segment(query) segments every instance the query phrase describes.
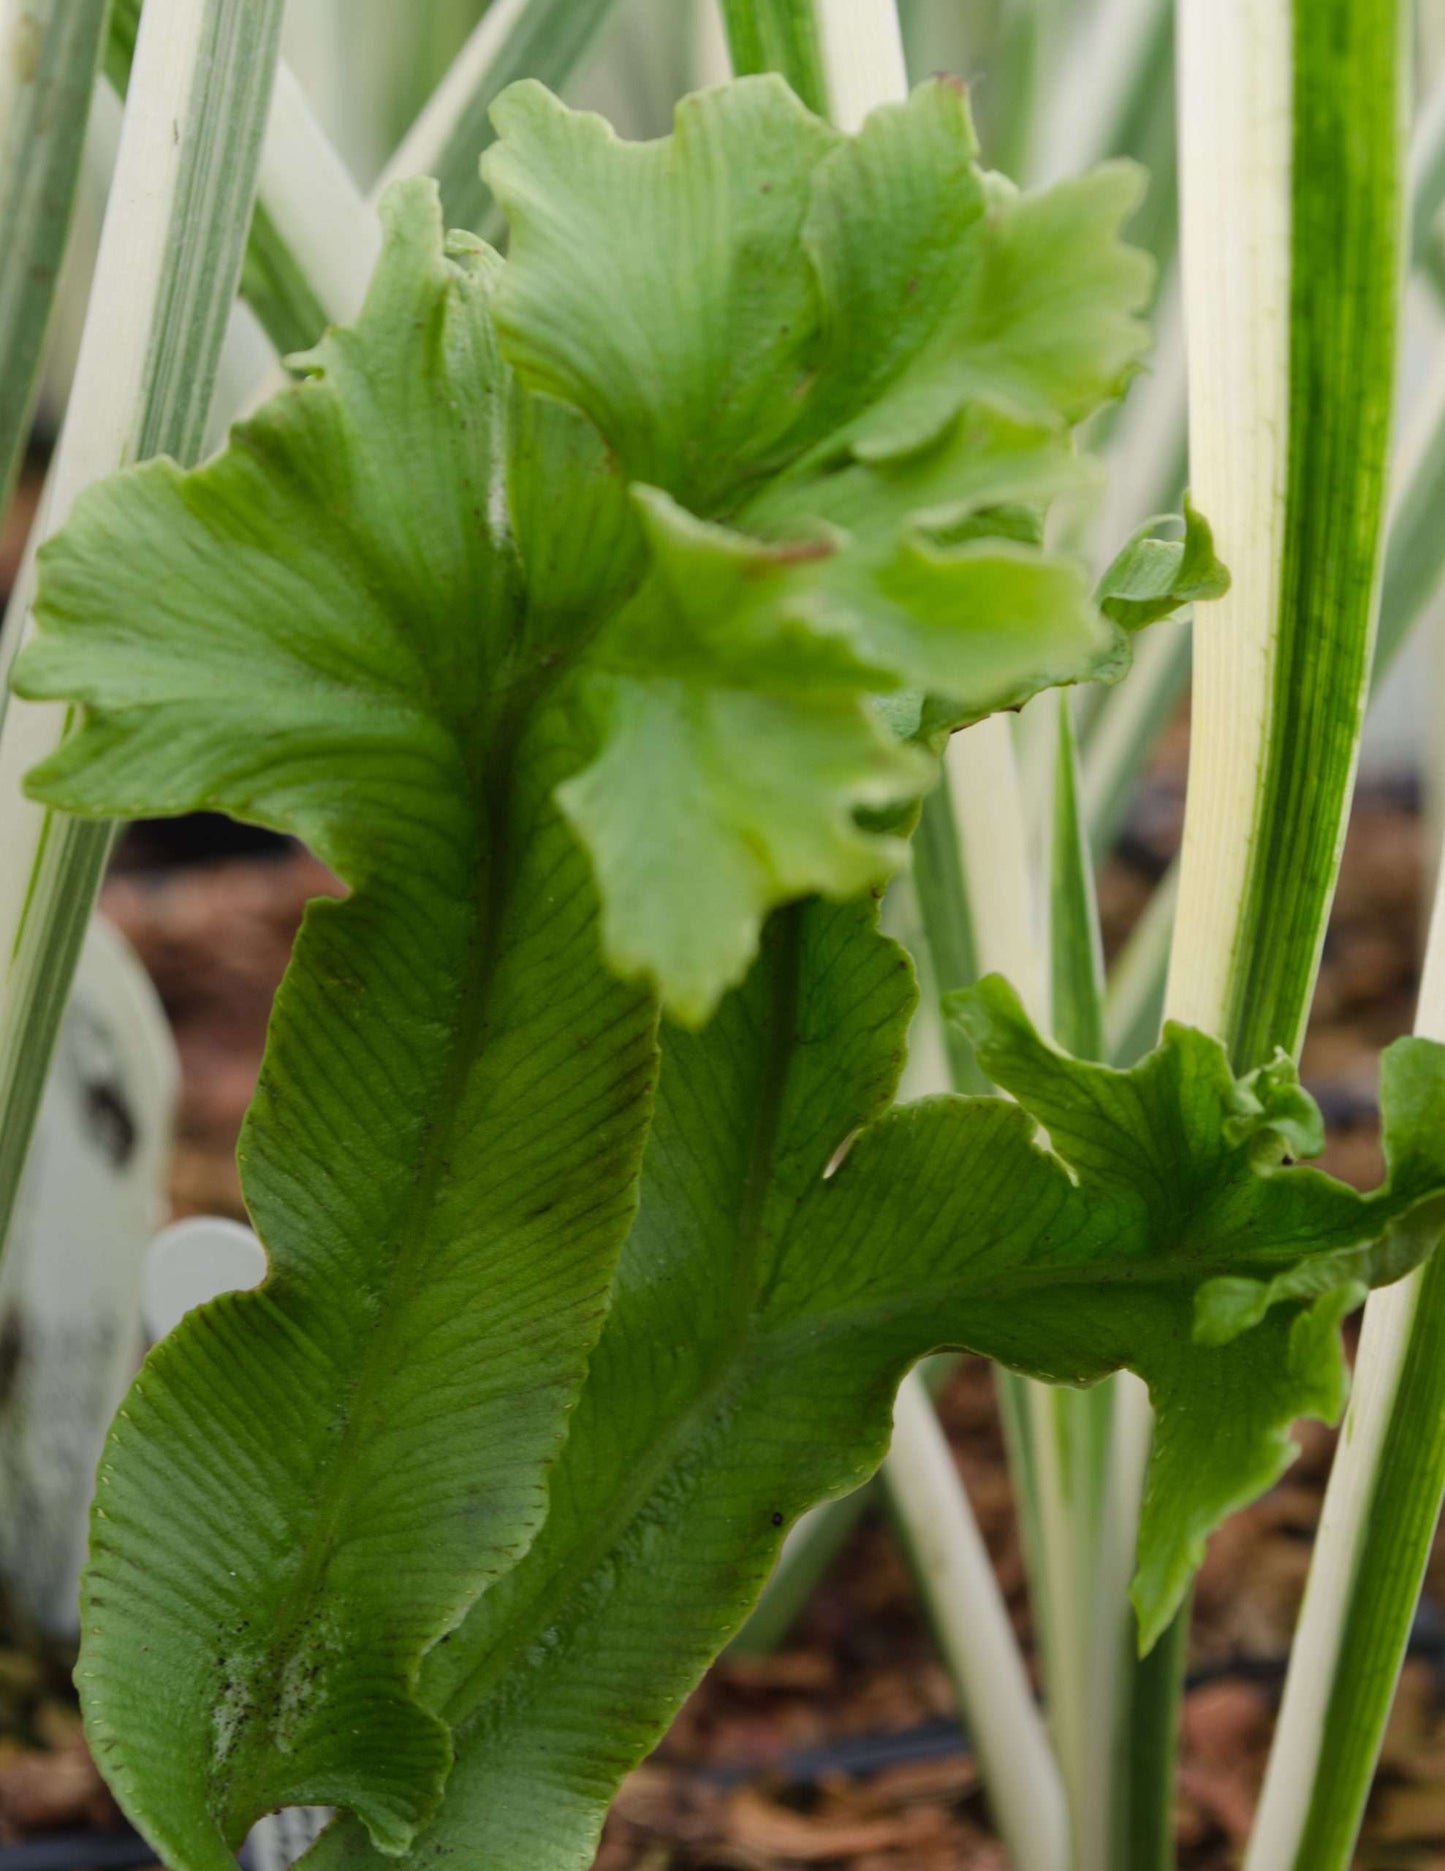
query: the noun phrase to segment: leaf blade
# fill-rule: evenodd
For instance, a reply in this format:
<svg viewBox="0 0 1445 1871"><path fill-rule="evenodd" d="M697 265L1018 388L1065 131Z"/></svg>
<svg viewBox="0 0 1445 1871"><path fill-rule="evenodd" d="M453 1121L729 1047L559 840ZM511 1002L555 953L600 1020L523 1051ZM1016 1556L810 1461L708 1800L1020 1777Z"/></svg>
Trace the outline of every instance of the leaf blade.
<svg viewBox="0 0 1445 1871"><path fill-rule="evenodd" d="M1054 683L1115 676L1129 659L1122 631L1092 603L1077 566L1041 550L1043 509L1083 477L1069 425L1124 380L1147 337L1135 315L1148 287L1148 264L1118 240L1135 181L1104 171L1083 188L1020 201L980 170L965 97L948 83L930 84L847 140L812 115L771 75L682 101L671 137L632 146L527 85L500 98L486 175L513 222L512 255L497 291L502 343L526 382L587 412L632 481L653 555L635 602L599 633L592 660L599 757L565 797L599 872L612 966L654 981L674 1016L701 1019L747 968L766 911L809 890L842 899L896 869L900 848L854 823L858 807L908 806L931 771L895 742L926 741ZM776 700L778 756L765 764L777 798L799 801L788 836L776 836L747 777L764 739L753 727L769 685ZM637 779L648 744L666 753L667 784L651 791ZM668 799L691 799L702 826L690 864L686 829ZM708 914L682 913L690 895Z"/></svg>
<svg viewBox="0 0 1445 1871"><path fill-rule="evenodd" d="M520 567L505 508L508 393L485 310L493 262L473 247L445 252L432 189L424 183L390 197L388 251L358 326L327 338L302 383L238 433L230 451L190 477L157 463L94 491L46 559L40 641L21 671L28 692L83 699L85 724L32 782L53 801L82 810L220 808L302 834L351 884L346 902L312 906L281 994L241 1153L247 1198L273 1267L265 1286L197 1312L153 1353L114 1426L99 1478L80 1677L91 1738L126 1806L175 1864L222 1866L255 1815L279 1803L334 1803L358 1811L383 1850L402 1850L437 1799L452 1758L449 1732L416 1694L421 1655L522 1552L545 1513L544 1486L605 1310L614 1259L631 1216L653 1069L653 1005L597 966L596 894L552 794L581 758L575 709L548 697L546 637L527 660ZM398 471L418 497L395 502Z"/></svg>
<svg viewBox="0 0 1445 1871"><path fill-rule="evenodd" d="M788 1522L814 1500L855 1487L883 1455L897 1378L920 1354L963 1344L1057 1381L1086 1382L1128 1363L1154 1383L1166 1428L1140 1578L1151 1633L1168 1618L1205 1522L1276 1471L1292 1415L1338 1404L1338 1314L1385 1265L1373 1244L1402 1215L1438 1221L1445 1172L1436 1120L1445 1090L1445 1048L1407 1048L1391 1183L1367 1198L1310 1171L1274 1167L1307 1116L1288 1073L1237 1083L1215 1041L1180 1028L1132 1075L1067 1060L1039 1039L996 976L965 1003L985 1068L1022 1100L937 1098L882 1114L897 1073L912 994L906 963L861 906L812 904L774 919L760 964L701 1036L669 1030L639 1219L624 1251L614 1303L555 1481L553 1514L536 1547L429 1662L429 1684L458 1734L458 1765L416 1861L452 1851L521 1871L568 1871L588 1864L612 1788L649 1747L760 1587ZM1223 1351L1195 1343L1195 1296L1211 1278L1305 1260L1316 1251L1327 1269L1314 1310L1283 1302ZM1248 1411L1240 1438L1203 1473L1195 1416L1202 1397ZM358 1860L356 1827L339 1825L317 1846L317 1871ZM1036 1117L1052 1124L1065 1161L1036 1141Z"/></svg>

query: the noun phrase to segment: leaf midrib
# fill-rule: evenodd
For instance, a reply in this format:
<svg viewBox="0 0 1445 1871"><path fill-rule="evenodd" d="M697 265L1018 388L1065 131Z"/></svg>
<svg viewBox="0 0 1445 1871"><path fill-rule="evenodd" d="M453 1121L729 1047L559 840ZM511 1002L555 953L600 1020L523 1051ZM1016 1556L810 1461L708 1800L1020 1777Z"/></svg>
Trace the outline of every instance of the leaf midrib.
<svg viewBox="0 0 1445 1871"><path fill-rule="evenodd" d="M993 1308L1040 1290L1132 1287L1151 1296L1175 1294L1183 1303L1190 1303L1200 1287L1217 1278L1240 1277L1267 1285L1273 1274L1298 1262L1302 1249L1279 1249L1282 1260L1259 1265L1257 1271L1240 1274L1238 1260L1227 1258L1221 1248L1213 1251L1207 1259L1185 1260L1152 1256L1104 1263L1082 1261L1067 1265L1047 1264L1015 1269L993 1286L964 1284L922 1286L877 1302L823 1312L799 1314L769 1330L768 1339L784 1346L792 1337L811 1347L823 1339L870 1333L889 1321L922 1309L941 1316L971 1299ZM1350 1242L1319 1250L1318 1258L1323 1264L1343 1255L1364 1253L1381 1238L1388 1224L1404 1219L1417 1204L1413 1203ZM962 1349L992 1356L987 1346L969 1346L954 1334L932 1349ZM1338 1284L1348 1284L1348 1276L1342 1271Z"/></svg>
<svg viewBox="0 0 1445 1871"><path fill-rule="evenodd" d="M524 1617L510 1618L502 1639L447 1698L447 1717L462 1734L478 1717L514 1663L545 1629L560 1621L558 1612L605 1560L657 1492L661 1481L735 1383L741 1365L758 1359L766 1346L769 1363L789 1359L788 1340L797 1334L800 1350L816 1351L821 1339L834 1340L874 1330L887 1319L926 1309L944 1316L961 1301L958 1285L918 1290L896 1300L843 1311L817 1312L760 1330L755 1254L761 1210L745 1200L744 1214L754 1235L745 1316L715 1365L711 1377L654 1443L645 1462L630 1466L631 1480L593 1539L575 1549L532 1602ZM1210 1279L1237 1271L1237 1262L1219 1253L1204 1262L1142 1260L1012 1269L998 1290L977 1289L980 1301L993 1306L1039 1288L1133 1285L1154 1295L1173 1292L1187 1305L1198 1287ZM760 1111L747 1188L760 1176L765 1191L785 1084L779 1084L771 1113ZM1331 1247L1322 1257L1365 1250L1377 1236L1365 1232L1353 1245ZM770 1052L775 1059L779 1041L776 1037Z"/></svg>
<svg viewBox="0 0 1445 1871"><path fill-rule="evenodd" d="M426 1244L437 1191L453 1146L461 1093L476 1057L500 954L499 934L512 881L511 812L515 796L517 750L544 693L541 683L518 697L488 743L480 733L457 745L478 806L465 874L475 883L486 867L487 896L473 898L471 931L464 963L467 979L432 1106L445 1115L428 1131L415 1181L396 1233L397 1245L382 1285L374 1329L369 1333L355 1379L345 1395L346 1424L326 1465L317 1506L295 1578L276 1601L275 1623L281 1632L266 1649L268 1674L278 1674L294 1652L296 1638L336 1550L336 1536L349 1503L354 1446L371 1397L396 1366L386 1354L399 1329L399 1307L393 1303L405 1270ZM253 1817L243 1795L255 1775L258 1753L264 1761L270 1751L265 1724L254 1724L247 1739L228 1762L227 1835ZM421 1654L404 1675L409 1688L415 1690Z"/></svg>
<svg viewBox="0 0 1445 1871"><path fill-rule="evenodd" d="M797 903L777 913L776 948L765 950L771 969L771 987L762 1016L769 1026L760 1067L761 1093L744 1178L736 1240L737 1304L731 1333L718 1349L709 1378L650 1446L645 1459L629 1464L629 1483L613 1497L612 1509L599 1524L595 1537L573 1548L531 1601L524 1615L510 1617L500 1639L446 1697L445 1712L454 1729L465 1730L520 1655L556 1620L555 1613L602 1564L646 1506L679 1454L694 1438L699 1420L708 1417L735 1382L738 1370L752 1350L759 1316L759 1262L767 1200L772 1185L784 1102L798 1043L796 1028L803 959L802 924L807 905Z"/></svg>
<svg viewBox="0 0 1445 1871"><path fill-rule="evenodd" d="M781 971L775 954L772 989L761 1017L770 1025L762 1068L763 1090L744 1182L738 1232L739 1303L734 1332L715 1359L709 1379L652 1443L645 1460L629 1465L627 1483L590 1539L573 1547L525 1610L511 1615L497 1642L446 1698L447 1717L461 1730L475 1721L518 1659L544 1630L561 1621L567 1603L600 1567L657 1492L660 1483L736 1381L740 1365L761 1355L765 1343L770 1363L788 1358L788 1342L795 1332L815 1351L820 1338L846 1337L923 1306L942 1312L959 1304L959 1285L844 1311L817 1311L799 1319L763 1324L758 1259L783 1102L796 1045L796 1000L800 979L797 910L779 916L789 940ZM979 1301L992 1304L1041 1287L1127 1285L1188 1295L1189 1289L1236 1266L1210 1262L1137 1260L1011 1269L996 1292L978 1288Z"/></svg>

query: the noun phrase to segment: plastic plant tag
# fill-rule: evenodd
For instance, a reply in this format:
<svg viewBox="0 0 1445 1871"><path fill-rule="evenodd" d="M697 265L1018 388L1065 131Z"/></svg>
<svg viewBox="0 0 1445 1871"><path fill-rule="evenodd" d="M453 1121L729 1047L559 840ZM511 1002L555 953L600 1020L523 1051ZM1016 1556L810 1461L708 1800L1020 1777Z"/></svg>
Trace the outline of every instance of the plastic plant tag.
<svg viewBox="0 0 1445 1871"><path fill-rule="evenodd" d="M142 1319L147 1343L155 1343L168 1334L191 1309L224 1293L243 1290L259 1283L266 1273L266 1254L252 1228L224 1217L205 1215L185 1218L168 1226L155 1238L145 1259L142 1298Z"/></svg>
<svg viewBox="0 0 1445 1871"><path fill-rule="evenodd" d="M164 1212L166 1171L178 1076L174 1047L155 991L130 947L99 917L91 923L58 1044L0 1277L0 1569L19 1608L51 1634L74 1634L78 1628L78 1590L95 1469L108 1424L144 1351L139 1300L144 1253Z"/></svg>
<svg viewBox="0 0 1445 1871"><path fill-rule="evenodd" d="M252 1871L287 1871L313 1843L333 1817L333 1810L325 1807L304 1806L286 1808L263 1817L253 1827L240 1854L242 1865Z"/></svg>

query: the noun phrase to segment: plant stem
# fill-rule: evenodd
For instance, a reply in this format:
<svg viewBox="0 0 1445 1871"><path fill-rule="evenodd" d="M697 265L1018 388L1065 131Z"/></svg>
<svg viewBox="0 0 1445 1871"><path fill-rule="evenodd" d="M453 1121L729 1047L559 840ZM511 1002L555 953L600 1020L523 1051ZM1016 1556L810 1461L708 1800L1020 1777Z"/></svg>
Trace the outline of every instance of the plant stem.
<svg viewBox="0 0 1445 1871"><path fill-rule="evenodd" d="M1413 408L1398 451L1389 537L1372 679L1378 685L1438 589L1445 566L1445 534L1438 521L1445 499L1445 351L1443 347L1426 387Z"/></svg>
<svg viewBox="0 0 1445 1871"><path fill-rule="evenodd" d="M1060 0L1003 0L1000 8L1001 40L998 53L996 77L1001 94L995 122L995 158L1009 175L1032 177L1037 171L1035 153L1041 134L1040 124L1052 103L1052 80L1060 62L1059 45L1064 38L1065 23L1077 9L1063 5Z"/></svg>
<svg viewBox="0 0 1445 1871"><path fill-rule="evenodd" d="M925 798L915 839L913 877L936 1005L948 994L975 983L981 972L962 865L959 833L949 786L945 781ZM992 1088L978 1063L971 1043L956 1022L944 1022L942 1038L954 1090L985 1095Z"/></svg>
<svg viewBox="0 0 1445 1871"><path fill-rule="evenodd" d="M1107 484L1102 510L1094 529L1099 570L1109 562L1124 540L1151 515L1178 510L1187 456L1187 391L1182 299L1177 265L1172 269L1157 299L1155 351L1148 374L1133 384L1109 435ZM1191 644L1187 626L1172 623L1145 631L1135 641L1132 667L1116 686L1084 694L1081 710L1082 788L1092 856L1098 865L1111 853L1140 777L1188 684Z"/></svg>
<svg viewBox="0 0 1445 1871"><path fill-rule="evenodd" d="M185 462L200 452L224 332L238 278L276 60L282 0L150 0L140 31L131 104L127 111L68 418L57 453L38 533L57 530L85 484L132 461L164 451ZM0 877L0 1241L6 1233L66 994L110 842L108 826L70 820L29 803L20 789L24 773L63 738L69 721L65 709L4 700L0 679L0 812L4 814L6 859ZM33 585L23 573L13 597L0 678L26 632Z"/></svg>
<svg viewBox="0 0 1445 1871"><path fill-rule="evenodd" d="M0 3L0 256L0 359L0 516L5 510L28 434L46 332L72 212L106 13L106 0L30 0L23 8L14 0Z"/></svg>
<svg viewBox="0 0 1445 1871"><path fill-rule="evenodd" d="M1179 916L1168 998L1170 1013L1225 1034L1241 1071L1281 1047L1297 1051L1312 993L1353 782L1374 629L1400 280L1402 36L1397 0L1208 5L1184 0L1181 17L1186 294L1191 313L1191 455L1196 498L1209 513L1235 586L1196 626L1196 699Z"/></svg>
<svg viewBox="0 0 1445 1871"><path fill-rule="evenodd" d="M1191 480L1235 580L1230 595L1195 621L1194 722L1178 913L1165 1010L1226 1038L1237 1070L1300 1044L1319 960L1352 790L1376 612L1401 254L1403 24L1395 0L1180 0L1179 33L1184 276L1190 323ZM1134 1748L1145 1748L1175 1726L1162 1692L1135 1695ZM1165 1825L1147 1823L1135 1807L1126 1844L1151 1852ZM1161 1861L1128 1857L1127 1871Z"/></svg>
<svg viewBox="0 0 1445 1871"><path fill-rule="evenodd" d="M1063 690L1056 699L1058 724L1050 865L1050 915L1051 1009L1053 1037L1076 1057L1098 1060L1104 1057L1102 994L1103 962L1093 873L1085 827L1070 694Z"/></svg>
<svg viewBox="0 0 1445 1871"><path fill-rule="evenodd" d="M894 1437L886 1471L889 1492L967 1720L997 1823L1019 1871L1069 1866L1069 1820L1063 1789L987 1551L961 1491L952 1455L921 1377L915 1370L903 1381L895 1406Z"/></svg>
<svg viewBox="0 0 1445 1871"><path fill-rule="evenodd" d="M1076 1800L1082 1789L1091 1697L1079 1556L1088 1549L1090 1515L1079 1510L1087 1490L1072 1453L1092 1445L1100 1403L1093 1398L1060 1400L1050 1388L999 1369L997 1382L1019 1499L1045 1665L1051 1727L1067 1785ZM1007 972L1035 1021L1048 1026L1049 968L1037 937L1038 910L1027 858L1029 835L1010 722L996 715L952 737L946 758L947 787L958 830L966 916L971 924L980 971ZM941 918L946 930L963 920L940 899L927 925L930 950L947 938L932 933Z"/></svg>
<svg viewBox="0 0 1445 1871"><path fill-rule="evenodd" d="M1075 1719L1059 1725L1061 1753L1073 1817L1074 1871L1107 1871L1112 1847L1112 1805L1108 1797L1110 1750L1098 1744L1116 1723L1115 1700L1121 1681L1117 1644L1102 1658L1093 1634L1106 1554L1102 1541L1110 1503L1111 1459L1119 1385L1112 1380L1087 1390L1053 1390L1054 1438L1067 1490L1067 1526L1073 1545L1071 1572L1053 1587L1071 1594L1067 1655L1059 1695L1068 1697ZM1104 1058L1102 946L1072 720L1072 698L1066 690L1056 698L1055 782L1050 842L1049 941L1051 968L1051 1018L1054 1038L1078 1058ZM1128 1568L1112 1587L1121 1593L1127 1586Z"/></svg>
<svg viewBox="0 0 1445 1871"><path fill-rule="evenodd" d="M1330 1475L1249 1857L1250 1871L1344 1871L1352 1857L1445 1495L1445 1261L1438 1248L1426 1265L1395 1286L1372 1295L1366 1306L1348 1412ZM1445 874L1442 870L1436 894L1416 1024L1418 1034L1445 1041Z"/></svg>
<svg viewBox="0 0 1445 1871"><path fill-rule="evenodd" d="M1120 1067L1133 1064L1158 1041L1163 1009L1165 981L1177 909L1179 869L1175 862L1161 879L1112 969L1105 1000L1106 1050L1109 1060Z"/></svg>
<svg viewBox="0 0 1445 1871"><path fill-rule="evenodd" d="M1443 356L1415 410L1397 453L1379 621L1370 676L1371 702L1430 605L1445 571L1445 531L1435 519L1445 501L1445 360ZM1145 636L1131 673L1094 713L1085 745L1083 788L1092 844L1097 858L1111 847L1128 793L1128 778L1142 766L1141 747L1150 744L1152 722L1160 714L1163 684L1173 682L1174 671L1161 674L1176 651L1161 631ZM1110 974L1106 1006L1110 1059L1117 1064L1131 1064L1156 1041L1163 1004L1170 938L1177 907L1179 870L1176 862L1165 874ZM1136 700L1130 691L1142 682L1143 694Z"/></svg>
<svg viewBox="0 0 1445 1871"><path fill-rule="evenodd" d="M1445 1264L1437 1252L1420 1272L1373 1297L1366 1309L1348 1414L1326 1494L1248 1864L1325 1871L1350 1864L1445 1493Z"/></svg>
<svg viewBox="0 0 1445 1871"><path fill-rule="evenodd" d="M1371 689L1378 687L1440 586L1445 569L1445 531L1436 520L1445 502L1445 358L1442 354L1423 393L1413 402L1396 455L1380 615L1373 656ZM1146 633L1137 646L1134 666L1121 684L1103 692L1088 719L1084 735L1084 790L1096 861L1108 855L1123 820L1133 786L1188 680L1189 652L1184 632L1157 630ZM1097 532L1106 551L1149 513L1169 507L1184 479L1184 354L1181 309L1176 290L1166 287L1159 297L1163 308L1152 372L1132 389L1110 437L1108 490ZM1413 140L1411 169L1414 264L1428 271L1432 253L1438 262L1437 291L1445 275L1439 249L1424 237L1438 217L1445 184L1445 91L1442 84L1429 100Z"/></svg>
<svg viewBox="0 0 1445 1871"><path fill-rule="evenodd" d="M1176 262L1162 280L1155 302L1155 344L1147 372L1132 384L1109 435L1107 480L1098 528L1098 568L1102 570L1132 531L1153 513L1176 511L1185 480L1187 456L1187 373L1181 278ZM1132 674L1116 689L1104 691L1105 699L1127 691ZM1151 639L1147 632L1135 651L1139 655Z"/></svg>
<svg viewBox="0 0 1445 1871"><path fill-rule="evenodd" d="M381 246L380 226L372 204L359 194L347 168L321 129L298 82L285 66L278 69L257 179L257 214L248 251L247 283L253 294L253 306L281 351L316 343L325 327L355 318ZM268 235L276 243L264 297L254 278ZM292 329L273 329L268 321L285 307L297 318Z"/></svg>
<svg viewBox="0 0 1445 1871"><path fill-rule="evenodd" d="M812 0L720 0L733 69L736 75L770 71L783 72L803 102L820 115L827 114L828 102L818 21Z"/></svg>
<svg viewBox="0 0 1445 1871"><path fill-rule="evenodd" d="M846 132L856 132L869 112L879 104L901 100L907 95L908 79L895 0L814 0L830 114L835 123Z"/></svg>
<svg viewBox="0 0 1445 1871"><path fill-rule="evenodd" d="M615 5L615 0L494 0L367 196L318 124L302 89L283 61L279 67L263 151L241 289L281 355L314 345L327 324L347 323L356 316L381 245L375 202L394 178L427 172L438 178L447 225L481 228L495 239L501 222L479 175L478 157L492 139L489 108L504 86L525 75L559 87L584 59ZM126 93L140 0L114 0L106 61L107 76L122 95ZM278 387L272 374L259 395Z"/></svg>
<svg viewBox="0 0 1445 1871"><path fill-rule="evenodd" d="M1165 64L1170 15L1168 0L1098 0L1098 4L1083 12L1060 66L1068 79L1051 87L1048 108L1036 112L1028 179L1034 185L1045 185L1069 176L1113 153L1117 127L1135 114L1139 94L1159 77L1159 67Z"/></svg>
<svg viewBox="0 0 1445 1871"><path fill-rule="evenodd" d="M558 89L583 62L614 9L617 0L494 0L387 164L371 196L374 201L393 179L419 174L432 174L440 186L446 225L476 229L495 239L502 230L501 218L480 176L479 157L494 139L489 113L493 101L508 84L526 76Z"/></svg>
<svg viewBox="0 0 1445 1871"><path fill-rule="evenodd" d="M353 319L380 249L381 233L375 213L316 119L302 87L282 60L277 66L256 180L254 207L240 285L281 355L314 344L327 324ZM128 97L141 0L113 0L105 61L106 77L121 98Z"/></svg>
<svg viewBox="0 0 1445 1871"><path fill-rule="evenodd" d="M1412 144L1411 179L1411 248L1413 263L1428 273L1438 290L1445 286L1445 252L1441 240L1440 216L1445 206L1445 84L1436 84L1422 112Z"/></svg>
<svg viewBox="0 0 1445 1871"><path fill-rule="evenodd" d="M1178 1754L1178 1717L1188 1645L1189 1616L1187 1603L1145 1659L1132 1658L1128 1672L1129 1694L1125 1718L1126 1745L1117 1790L1120 1809L1117 1824L1121 1862L1133 1871L1169 1871L1175 1861L1172 1797L1160 1798L1160 1788L1173 1790Z"/></svg>
<svg viewBox="0 0 1445 1871"><path fill-rule="evenodd" d="M789 1532L773 1574L750 1617L729 1646L730 1653L765 1656L783 1645L823 1577L842 1551L852 1533L876 1499L876 1483L871 1482L840 1499L824 1503L803 1516Z"/></svg>
<svg viewBox="0 0 1445 1871"><path fill-rule="evenodd" d="M1145 1386L1127 1370L1113 1378L1109 1439L1092 1561L1089 1676L1095 1717L1088 1727L1084 1777L1076 1826L1078 1844L1073 1871L1115 1871L1126 1845L1138 1783L1131 1747L1132 1718L1143 1709L1134 1680L1138 1652L1126 1593L1135 1567L1136 1535L1152 1425ZM1154 1794L1155 1823L1168 1817L1170 1807Z"/></svg>

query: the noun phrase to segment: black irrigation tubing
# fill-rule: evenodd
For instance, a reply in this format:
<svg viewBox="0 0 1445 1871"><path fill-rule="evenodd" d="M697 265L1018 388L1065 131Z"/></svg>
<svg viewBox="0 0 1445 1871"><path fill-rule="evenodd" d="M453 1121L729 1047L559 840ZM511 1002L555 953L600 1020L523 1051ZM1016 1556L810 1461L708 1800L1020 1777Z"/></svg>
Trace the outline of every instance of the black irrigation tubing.
<svg viewBox="0 0 1445 1871"><path fill-rule="evenodd" d="M775 1762L733 1763L697 1770L696 1779L713 1786L731 1788L762 1780L774 1780L796 1787L812 1787L837 1776L862 1777L894 1767L955 1757L969 1752L967 1736L959 1722L941 1717L899 1732L845 1738L831 1744L787 1752ZM0 1869L5 1866L4 1854L0 1851Z"/></svg>
<svg viewBox="0 0 1445 1871"><path fill-rule="evenodd" d="M1376 1123L1380 1116L1377 1096L1361 1088L1335 1082L1309 1083L1306 1088L1319 1107L1326 1126L1331 1130L1349 1130Z"/></svg>
<svg viewBox="0 0 1445 1871"><path fill-rule="evenodd" d="M141 1834L128 1827L124 1831L43 1834L14 1845L0 1847L0 1865L7 1871L134 1871L160 1863L160 1855ZM251 1871L251 1854L244 1845L237 1859L242 1871Z"/></svg>
<svg viewBox="0 0 1445 1871"><path fill-rule="evenodd" d="M950 1719L936 1719L899 1732L845 1738L835 1743L785 1753L773 1762L743 1762L698 1770L696 1778L703 1783L725 1789L765 1780L803 1789L815 1787L837 1776L862 1777L899 1766L951 1758L970 1752L967 1734L961 1723ZM1226 1659L1201 1666L1188 1674L1185 1687L1193 1689L1224 1681L1243 1681L1268 1686L1283 1685L1288 1657ZM1409 1642L1409 1656L1426 1660L1433 1666L1437 1694L1445 1700L1445 1614L1431 1602L1422 1601ZM11 1871L4 1853L0 1850L0 1871Z"/></svg>
<svg viewBox="0 0 1445 1871"><path fill-rule="evenodd" d="M127 1871L159 1862L155 1850L135 1831L120 1833L60 1833L38 1836L18 1844L0 1848L0 1861L7 1871Z"/></svg>
<svg viewBox="0 0 1445 1871"><path fill-rule="evenodd" d="M240 858L279 857L299 848L296 840L262 827L243 824L218 813L192 813L169 819L143 819L132 821L124 829L115 868L131 873L140 872L175 871Z"/></svg>

